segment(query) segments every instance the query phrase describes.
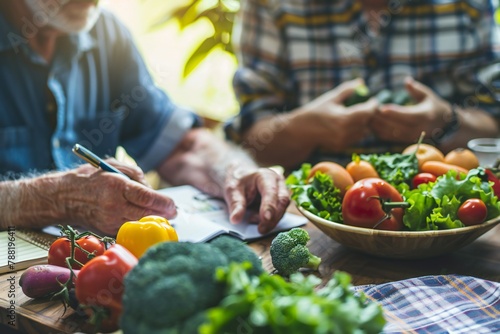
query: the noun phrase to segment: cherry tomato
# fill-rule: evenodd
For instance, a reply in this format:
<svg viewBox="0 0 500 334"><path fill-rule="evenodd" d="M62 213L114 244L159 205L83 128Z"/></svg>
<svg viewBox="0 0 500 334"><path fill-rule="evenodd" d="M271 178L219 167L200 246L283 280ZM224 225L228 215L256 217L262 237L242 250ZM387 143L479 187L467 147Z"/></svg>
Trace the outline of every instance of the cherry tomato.
<svg viewBox="0 0 500 334"><path fill-rule="evenodd" d="M346 192L342 204L342 213L345 224L361 227L388 230L401 230L403 227L402 218L404 213L402 208L403 204L396 208L386 209L392 202L403 202L402 196L394 187L385 181L379 178L367 178L358 181ZM389 212L388 217L384 220L383 218L387 215L384 208Z"/></svg>
<svg viewBox="0 0 500 334"><path fill-rule="evenodd" d="M468 226L477 225L483 223L487 216L487 208L485 204L481 199L471 198L466 200L459 208L457 214L458 218L464 225Z"/></svg>
<svg viewBox="0 0 500 334"><path fill-rule="evenodd" d="M431 182L435 182L437 178L434 174L423 172L425 173L420 173L414 176L412 180L413 189L418 187L418 185Z"/></svg>
<svg viewBox="0 0 500 334"><path fill-rule="evenodd" d="M71 246L70 240L66 237L60 237L53 242L48 252L48 264L55 265L63 267L67 267L66 258L70 256ZM85 250L89 252L94 252L95 256L104 254L105 248L105 244L96 237L91 235L88 235L76 240L76 243ZM75 259L84 265L86 263L91 259L81 250L77 248L75 250ZM81 269L81 267L77 264L73 264L72 269Z"/></svg>
<svg viewBox="0 0 500 334"><path fill-rule="evenodd" d="M125 287L123 281L124 277L138 262L137 258L124 247L118 244L114 244L107 250L103 254L92 259L79 271L75 285L75 291L78 302L85 306L97 306L105 309L107 313L106 317L100 325L100 329L106 332L116 331L118 328L118 323L122 310L122 295ZM89 313L94 312L89 308Z"/></svg>

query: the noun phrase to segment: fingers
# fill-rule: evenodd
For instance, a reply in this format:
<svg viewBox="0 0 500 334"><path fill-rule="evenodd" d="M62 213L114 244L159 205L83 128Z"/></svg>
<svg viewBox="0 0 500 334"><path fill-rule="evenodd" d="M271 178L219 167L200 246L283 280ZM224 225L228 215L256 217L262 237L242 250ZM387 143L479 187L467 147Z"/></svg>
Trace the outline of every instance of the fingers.
<svg viewBox="0 0 500 334"><path fill-rule="evenodd" d="M343 104L346 99L354 93L355 89L364 84L364 80L360 78L359 78L344 82L336 87L332 92L334 93L334 102L335 102L339 104Z"/></svg>
<svg viewBox="0 0 500 334"><path fill-rule="evenodd" d="M289 203L289 194L282 176L272 170L265 168L261 169L238 180L230 181L235 183L227 185L225 191L225 198L229 208L231 222L236 223L241 222L245 214L248 205L260 195L259 220L259 232L263 234L272 230L277 224L283 215Z"/></svg>
<svg viewBox="0 0 500 334"><path fill-rule="evenodd" d="M149 183L146 181L144 173L141 168L135 165L127 164L122 163L117 160L113 158L109 158L105 160L107 162L118 169L126 175L133 180L142 184L146 186L150 187Z"/></svg>
<svg viewBox="0 0 500 334"><path fill-rule="evenodd" d="M424 99L431 91L428 87L419 82L415 80L411 77L407 77L406 79L405 77L405 86L408 91L413 98L417 101L420 101Z"/></svg>
<svg viewBox="0 0 500 334"><path fill-rule="evenodd" d="M156 191L135 182L126 180L128 183L123 192L123 196L127 201L136 206L144 212L148 212L148 214L155 214L167 217L175 217L177 213L174 201L170 198ZM147 214L141 214L139 218Z"/></svg>

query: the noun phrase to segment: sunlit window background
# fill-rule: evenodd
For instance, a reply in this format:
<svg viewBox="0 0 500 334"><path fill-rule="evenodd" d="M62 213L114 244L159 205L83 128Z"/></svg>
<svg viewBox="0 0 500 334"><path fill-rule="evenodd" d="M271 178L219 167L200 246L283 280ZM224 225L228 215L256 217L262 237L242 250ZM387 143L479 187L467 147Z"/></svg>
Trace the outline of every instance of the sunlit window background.
<svg viewBox="0 0 500 334"><path fill-rule="evenodd" d="M176 8L195 2L201 4L197 11L203 11L203 8L208 8L221 1L213 0L102 0L102 5L117 15L128 27L131 31L138 47L142 53L157 84L165 90L176 103L193 108L201 116L218 121L223 121L238 112L238 108L231 85L232 78L237 66L237 62L233 54L216 47L207 56L187 77L183 78L184 67L187 60L206 38L212 36L214 32L213 26L209 20L203 19L198 20L181 31L178 23L174 20L153 28L154 24L173 12ZM239 4L238 0L226 1L230 5Z"/></svg>

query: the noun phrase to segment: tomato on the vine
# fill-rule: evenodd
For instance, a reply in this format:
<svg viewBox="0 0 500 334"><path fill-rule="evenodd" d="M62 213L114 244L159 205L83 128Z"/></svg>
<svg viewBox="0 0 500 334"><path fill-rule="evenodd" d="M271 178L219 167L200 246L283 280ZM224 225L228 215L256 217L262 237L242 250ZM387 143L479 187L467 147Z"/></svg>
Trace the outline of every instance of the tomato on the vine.
<svg viewBox="0 0 500 334"><path fill-rule="evenodd" d="M352 187L347 190L342 203L342 213L345 224L354 226L387 230L393 230L397 231L403 229L403 207L407 206L399 192L391 185L387 182L379 178L367 178L356 182Z"/></svg>
<svg viewBox="0 0 500 334"><path fill-rule="evenodd" d="M413 189L418 187L418 185L431 182L435 182L437 178L434 174L429 173L425 172L421 172L423 173L419 173L413 177L412 182Z"/></svg>
<svg viewBox="0 0 500 334"><path fill-rule="evenodd" d="M48 253L48 264L64 267L68 267L65 259L70 256L71 248L71 240L67 237L60 237L53 242L50 247ZM88 235L74 241L79 246L90 253L92 253L96 256L104 254L105 246L103 242L93 235ZM75 259L79 262L83 264L87 263L90 259L87 254L78 248L75 248ZM81 266L76 263L72 265L72 269L81 269Z"/></svg>
<svg viewBox="0 0 500 334"><path fill-rule="evenodd" d="M98 328L106 332L117 331L119 318L122 312L122 295L125 288L123 280L125 276L138 262L137 258L124 247L118 244L114 244L101 255L94 258L90 261L80 270L75 284L76 296L80 304L90 308L87 309L92 316L99 316L95 313L99 308L103 318Z"/></svg>
<svg viewBox="0 0 500 334"><path fill-rule="evenodd" d="M465 225L468 226L477 225L483 223L487 216L487 208L484 202L480 199L475 198L471 198L466 200L459 208L457 214L458 219Z"/></svg>

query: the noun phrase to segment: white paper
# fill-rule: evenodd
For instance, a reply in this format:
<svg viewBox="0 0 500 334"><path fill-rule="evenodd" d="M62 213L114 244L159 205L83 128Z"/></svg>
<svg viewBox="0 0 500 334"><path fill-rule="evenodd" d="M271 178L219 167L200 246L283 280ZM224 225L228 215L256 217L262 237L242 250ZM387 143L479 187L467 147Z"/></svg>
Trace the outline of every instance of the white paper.
<svg viewBox="0 0 500 334"><path fill-rule="evenodd" d="M229 220L228 212L224 201L208 196L192 186L180 186L158 190L175 200L178 210L178 216L170 221L174 226L179 237L179 241L202 242L209 240L221 234L231 234L243 240L250 240L259 238L265 236L258 232L256 224L252 224L244 221L239 224L232 224ZM292 214L286 213L282 219L274 229L266 235L288 230L294 227L302 226L307 223L306 218Z"/></svg>
<svg viewBox="0 0 500 334"><path fill-rule="evenodd" d="M165 188L157 191L165 194L173 199L177 205L178 216L174 219L169 220L174 227L179 237L179 241L196 242L204 242L222 234L230 234L243 240L251 240L259 238L282 231L301 226L307 223L307 219L302 216L286 213L279 223L272 231L265 235L260 234L257 229L257 225L249 223L245 221L239 224L233 224L229 221L229 217L226 204L222 200L213 198L203 193L194 187L186 185L182 186ZM44 232L53 235L60 235L60 229L56 226L50 226L43 229ZM77 227L78 231L82 232L83 230Z"/></svg>

